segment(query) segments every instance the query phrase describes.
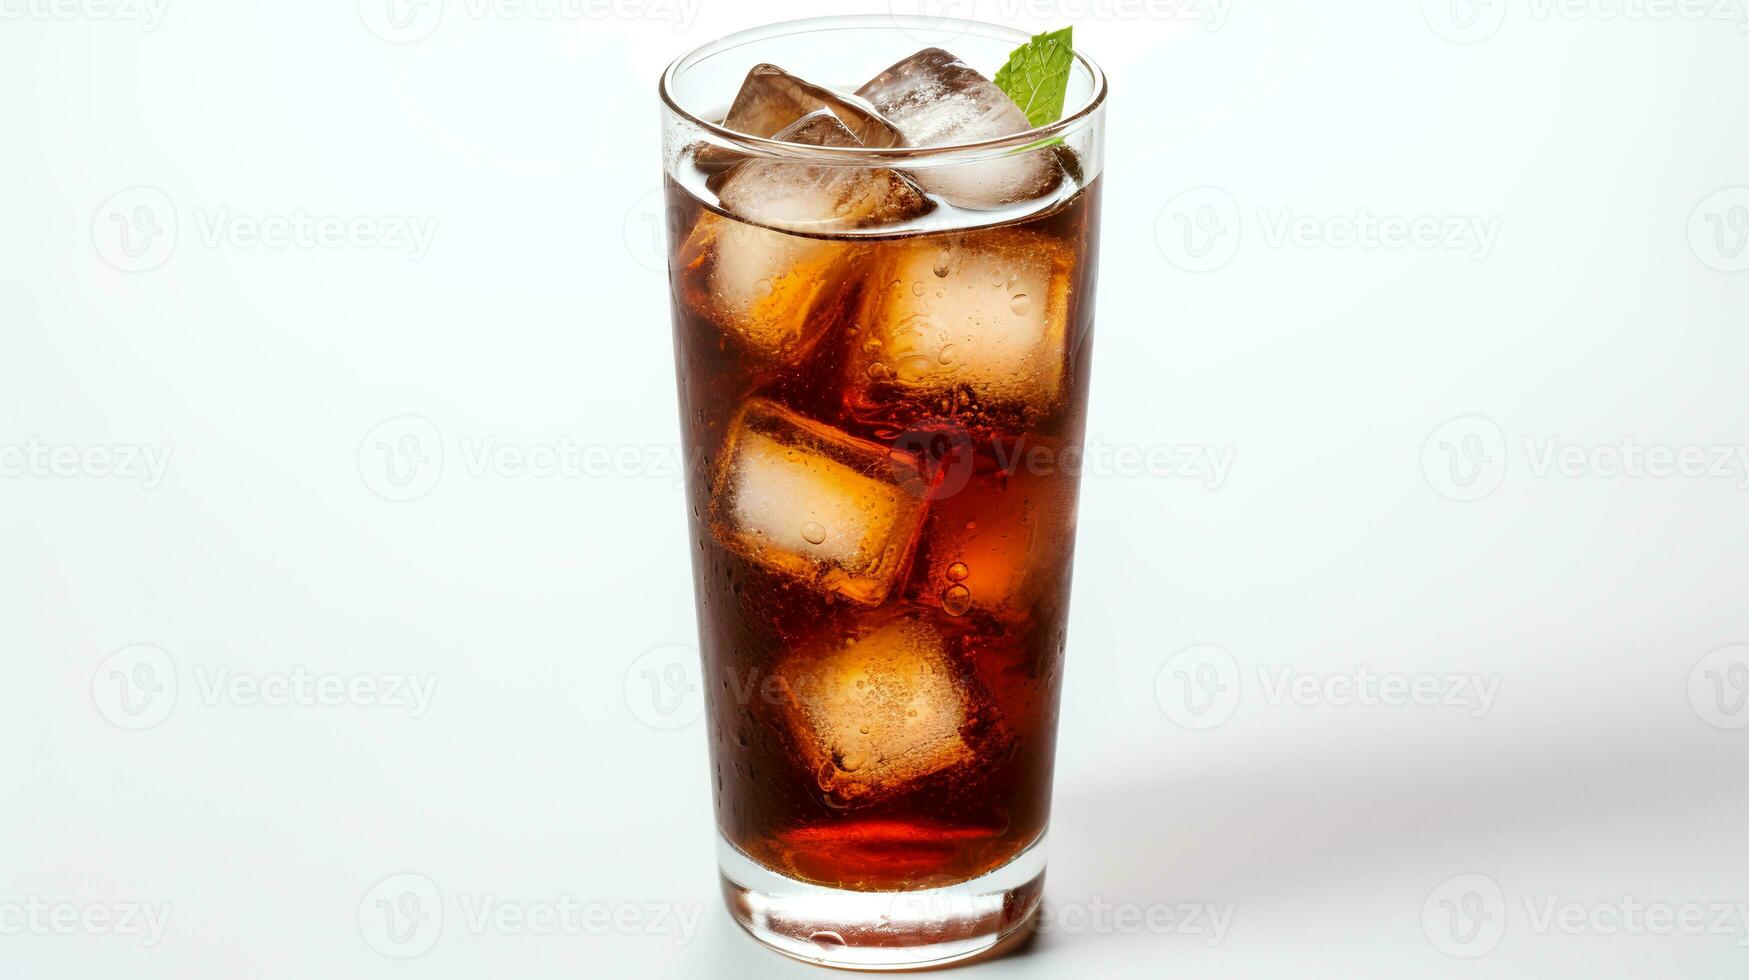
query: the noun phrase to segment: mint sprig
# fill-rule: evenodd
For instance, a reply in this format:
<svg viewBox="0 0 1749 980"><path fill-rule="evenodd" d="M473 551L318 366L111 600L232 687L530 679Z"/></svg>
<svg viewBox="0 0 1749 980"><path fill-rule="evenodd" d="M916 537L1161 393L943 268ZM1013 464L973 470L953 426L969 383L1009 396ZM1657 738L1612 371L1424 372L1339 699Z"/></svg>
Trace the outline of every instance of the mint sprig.
<svg viewBox="0 0 1749 980"><path fill-rule="evenodd" d="M1062 116L1073 58L1072 27L1039 34L1010 54L1009 61L994 75L993 82L1014 100L1027 116L1030 125L1036 128L1057 121Z"/></svg>

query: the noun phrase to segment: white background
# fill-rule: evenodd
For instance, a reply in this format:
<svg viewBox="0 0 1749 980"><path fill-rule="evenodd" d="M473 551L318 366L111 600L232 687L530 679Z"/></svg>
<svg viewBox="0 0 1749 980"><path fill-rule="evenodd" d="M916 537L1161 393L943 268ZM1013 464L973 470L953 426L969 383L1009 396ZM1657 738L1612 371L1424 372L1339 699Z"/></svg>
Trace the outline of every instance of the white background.
<svg viewBox="0 0 1749 980"><path fill-rule="evenodd" d="M671 673L696 643L679 472L667 290L659 270L656 76L669 59L713 37L773 20L887 5L624 0L615 14L434 1L396 31L383 3L0 1L0 977L810 976L753 944L720 910L699 696ZM1125 3L968 1L923 8L1040 29L1068 24L1111 75L1103 265L1090 440L1111 452L1085 479L1044 936L966 976L1742 977L1749 964L1749 926L1735 909L1721 928L1654 936L1607 908L1749 903L1749 472L1746 468L1749 295L1749 39L1740 5L1548 4L1545 0ZM336 703L261 704L248 682L417 676L437 687L422 707L359 687ZM535 913L569 899L617 922L539 936L472 917L487 902ZM1344 704L1361 671L1460 687L1458 704ZM620 462L539 476L481 448L540 453L565 441ZM299 216L345 219L347 240L265 246L248 236ZM159 936L119 935L100 916L133 903L170 908ZM1439 241L1354 241L1354 225L1425 218ZM379 899L425 916L419 929L388 931ZM416 254L396 232L409 217L434 234ZM1165 461L1229 459L1222 477ZM1449 225L1495 232L1442 247ZM168 465L120 465L138 449Z"/></svg>

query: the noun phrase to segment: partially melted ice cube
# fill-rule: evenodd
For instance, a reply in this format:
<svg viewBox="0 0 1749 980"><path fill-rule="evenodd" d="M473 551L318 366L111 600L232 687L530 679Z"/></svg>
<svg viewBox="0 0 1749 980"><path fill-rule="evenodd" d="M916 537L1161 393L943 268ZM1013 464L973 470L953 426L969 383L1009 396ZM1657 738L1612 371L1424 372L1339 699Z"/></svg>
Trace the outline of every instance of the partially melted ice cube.
<svg viewBox="0 0 1749 980"><path fill-rule="evenodd" d="M922 617L902 616L856 632L847 639L836 636L796 652L781 664L778 671L788 696L784 706L803 765L813 772L821 789L843 803L882 798L903 791L922 778L971 762L977 756L973 745L1000 725L974 681L962 673L942 635Z"/></svg>
<svg viewBox="0 0 1749 980"><path fill-rule="evenodd" d="M1062 403L1068 379L1073 257L1068 247L1054 238L1027 230L998 228L944 238L892 243L884 249L878 273L870 276L856 316L866 338L854 347L846 365L849 403L872 411L907 401L919 411L948 414L997 415L1024 423L1049 413Z"/></svg>
<svg viewBox="0 0 1749 980"><path fill-rule="evenodd" d="M915 457L838 431L767 400L754 399L731 428L711 497L713 533L725 547L776 573L868 605L880 605L896 587L918 540L927 504L916 488L929 486L925 470Z"/></svg>
<svg viewBox="0 0 1749 980"><path fill-rule="evenodd" d="M786 233L783 229L823 232L909 219L929 210L934 205L912 181L888 169L817 167L790 161L760 159L743 162L721 176L720 203L747 221L737 221L704 210L676 257L676 272L685 301L749 349L768 360L795 364L814 346L848 296L847 276L857 262L858 246ZM788 126L778 135L785 141L830 146L857 146L856 137L830 112L819 109Z"/></svg>
<svg viewBox="0 0 1749 980"><path fill-rule="evenodd" d="M949 52L930 47L896 63L856 91L899 129L907 145L921 147L967 143L1020 133L1032 128L1024 112L1003 90ZM985 209L1044 196L1062 181L1062 169L1050 147L985 162L916 170L914 176L925 188L957 206Z"/></svg>

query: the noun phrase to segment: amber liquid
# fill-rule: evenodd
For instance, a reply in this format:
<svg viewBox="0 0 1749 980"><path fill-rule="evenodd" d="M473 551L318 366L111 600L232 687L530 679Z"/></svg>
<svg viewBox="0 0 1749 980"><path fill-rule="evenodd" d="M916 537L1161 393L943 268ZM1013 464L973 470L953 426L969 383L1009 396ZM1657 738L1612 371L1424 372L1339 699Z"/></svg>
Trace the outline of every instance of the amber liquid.
<svg viewBox="0 0 1749 980"><path fill-rule="evenodd" d="M725 839L758 863L800 880L857 890L908 890L968 880L1004 865L1044 834L1048 818L1091 348L1099 196L1097 180L1040 213L1003 224L874 237L808 238L741 226L669 180L674 326L716 814ZM864 454L879 446L900 462L864 470L913 496L888 560L863 575L811 575L777 544L749 544L729 503L737 455L752 452L751 413L773 425L843 435ZM795 340L748 344L712 274L721 249L775 246L794 245L800 271L756 284L756 298L792 315ZM988 316L1048 327L1050 337L1034 346L1022 334L1006 345L955 335L955 323L916 325L914 349L896 350L875 324L900 321L919 304L966 301L994 303ZM858 714L872 690L886 698L876 715ZM804 542L825 533L824 520L803 527Z"/></svg>

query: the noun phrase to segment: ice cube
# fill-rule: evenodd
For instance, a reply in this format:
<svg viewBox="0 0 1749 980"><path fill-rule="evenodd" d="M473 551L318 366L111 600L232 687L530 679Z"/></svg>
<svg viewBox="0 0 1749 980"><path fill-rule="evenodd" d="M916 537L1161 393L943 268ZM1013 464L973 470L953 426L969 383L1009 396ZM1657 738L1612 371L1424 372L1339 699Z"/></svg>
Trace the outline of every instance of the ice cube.
<svg viewBox="0 0 1749 980"><path fill-rule="evenodd" d="M849 291L844 274L850 248L737 222L705 210L676 257L676 276L686 304L764 359L790 364L798 363L821 337L838 311L846 308Z"/></svg>
<svg viewBox="0 0 1749 980"><path fill-rule="evenodd" d="M897 146L902 142L898 129L885 119L864 99L813 84L770 64L759 64L750 70L723 123L725 128L749 135L769 138L808 114L823 109L829 110L852 131L862 145L881 148Z"/></svg>
<svg viewBox="0 0 1749 980"><path fill-rule="evenodd" d="M676 258L676 271L688 304L765 358L794 364L800 360L821 336L848 295L847 270L858 261L859 245L796 236L774 228L826 231L915 217L934 205L911 181L894 171L874 168L826 168L772 160L749 160L723 174L718 197L724 206L758 224L747 224L704 210ZM793 123L778 135L788 141L821 145L856 145L856 138L832 113L821 109Z"/></svg>
<svg viewBox="0 0 1749 980"><path fill-rule="evenodd" d="M933 203L912 180L892 169L816 166L790 160L752 159L727 172L717 189L719 201L732 213L773 228L810 232L828 232L902 221L921 215L933 208ZM820 109L803 116L776 134L778 140L809 145L851 147L862 145L854 133L828 109Z"/></svg>
<svg viewBox="0 0 1749 980"><path fill-rule="evenodd" d="M846 359L848 397L853 408L877 420L887 408L911 406L952 415L999 416L1024 425L1059 406L1068 384L1072 251L1055 238L1025 229L997 228L926 240L901 240L884 246L878 272L869 275L856 318L864 337Z"/></svg>
<svg viewBox="0 0 1749 980"><path fill-rule="evenodd" d="M875 800L899 792L919 779L973 761L976 749L1000 724L973 681L957 668L943 635L917 615L905 615L864 627L846 639L838 634L796 651L777 668L788 697L782 705L804 764L815 774L819 786L840 803Z"/></svg>
<svg viewBox="0 0 1749 980"><path fill-rule="evenodd" d="M880 605L894 588L909 562L926 510L926 498L910 488L930 486L920 462L913 456L838 431L767 400L753 399L730 429L714 482L711 504L713 532L724 547L771 570L867 605Z"/></svg>
<svg viewBox="0 0 1749 980"><path fill-rule="evenodd" d="M895 64L856 91L899 130L908 146L927 146L967 143L1019 133L1033 128L1021 108L995 84L942 48L927 48ZM1046 148L986 162L916 170L915 177L928 190L959 206L984 209L1043 196L1057 186L1063 174L1053 151Z"/></svg>

